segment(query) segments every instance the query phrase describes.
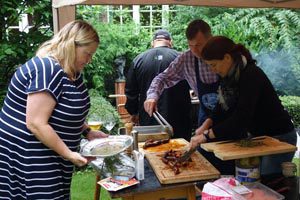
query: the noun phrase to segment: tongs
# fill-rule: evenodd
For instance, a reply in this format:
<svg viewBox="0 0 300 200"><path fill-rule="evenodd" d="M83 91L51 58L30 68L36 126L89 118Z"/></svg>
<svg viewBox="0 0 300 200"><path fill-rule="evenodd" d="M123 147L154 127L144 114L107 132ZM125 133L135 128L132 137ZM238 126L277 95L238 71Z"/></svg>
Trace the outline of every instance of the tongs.
<svg viewBox="0 0 300 200"><path fill-rule="evenodd" d="M166 133L168 133L169 137L169 138L173 137L173 129L172 127L164 118L158 111L155 111L153 114L154 117L157 121L163 128Z"/></svg>

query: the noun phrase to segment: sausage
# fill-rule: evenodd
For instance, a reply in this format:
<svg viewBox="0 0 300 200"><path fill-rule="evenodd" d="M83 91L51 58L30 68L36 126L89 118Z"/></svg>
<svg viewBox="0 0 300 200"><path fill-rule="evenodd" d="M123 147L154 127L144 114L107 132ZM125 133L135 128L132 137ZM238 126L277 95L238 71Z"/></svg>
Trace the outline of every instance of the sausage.
<svg viewBox="0 0 300 200"><path fill-rule="evenodd" d="M149 147L152 147L167 143L168 143L170 139L166 139L158 140L154 141L153 139L150 139L146 141L143 147L145 149Z"/></svg>

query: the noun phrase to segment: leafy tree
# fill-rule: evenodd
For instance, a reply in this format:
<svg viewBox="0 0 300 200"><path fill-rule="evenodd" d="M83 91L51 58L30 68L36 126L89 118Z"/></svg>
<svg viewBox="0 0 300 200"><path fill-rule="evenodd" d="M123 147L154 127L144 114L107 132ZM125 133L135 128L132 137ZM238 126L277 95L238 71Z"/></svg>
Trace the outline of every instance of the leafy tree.
<svg viewBox="0 0 300 200"><path fill-rule="evenodd" d="M252 53L257 60L259 65L267 74L275 87L280 94L291 95L300 95L300 49L300 10L278 9L253 9L219 8L205 8L195 7L177 6L177 14L170 25L175 39L179 41L176 46L186 50L186 44L183 34L187 24L192 20L196 18L201 18L210 24L214 35L225 35L237 42L245 45Z"/></svg>
<svg viewBox="0 0 300 200"><path fill-rule="evenodd" d="M95 88L102 96L107 96L114 93L114 82L117 77L114 61L117 57L124 56L126 59L125 73L130 66L133 59L136 55L150 47L151 38L147 30L140 29L131 21L122 25L116 22L114 23L109 23L103 22L102 18L104 10L102 6L78 6L77 17L89 21L95 27L99 34L100 38L100 44L98 49L93 58L92 63L87 66L85 70L85 76L90 78L86 80L89 88Z"/></svg>
<svg viewBox="0 0 300 200"><path fill-rule="evenodd" d="M0 94L2 97L6 92L7 85L15 69L18 65L22 64L28 59L33 56L38 46L52 35L52 12L51 1L47 0L28 1L24 0L11 0L9 1L0 1L0 72L1 76L0 81ZM12 26L17 26L20 20L22 14L29 14L32 26L28 32L22 32L17 29L9 28Z"/></svg>

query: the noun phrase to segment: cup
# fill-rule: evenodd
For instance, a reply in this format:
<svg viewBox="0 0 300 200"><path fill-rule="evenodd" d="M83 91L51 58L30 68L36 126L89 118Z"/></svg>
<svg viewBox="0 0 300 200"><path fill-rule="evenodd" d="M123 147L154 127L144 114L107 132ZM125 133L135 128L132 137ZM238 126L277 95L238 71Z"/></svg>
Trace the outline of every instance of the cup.
<svg viewBox="0 0 300 200"><path fill-rule="evenodd" d="M297 171L297 167L295 163L291 162L284 162L281 164L282 170L282 174L286 177L291 177L295 176L295 175Z"/></svg>
<svg viewBox="0 0 300 200"><path fill-rule="evenodd" d="M91 129L92 130L100 130L100 129L102 125L101 121L88 121L88 125Z"/></svg>

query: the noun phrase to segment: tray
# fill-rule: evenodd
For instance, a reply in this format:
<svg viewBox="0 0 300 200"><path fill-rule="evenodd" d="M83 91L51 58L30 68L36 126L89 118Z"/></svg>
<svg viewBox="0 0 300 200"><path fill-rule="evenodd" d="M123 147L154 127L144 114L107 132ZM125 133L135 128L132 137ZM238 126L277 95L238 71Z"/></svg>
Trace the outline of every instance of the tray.
<svg viewBox="0 0 300 200"><path fill-rule="evenodd" d="M282 200L286 198L282 195L276 192L270 188L258 182L256 182L251 184L245 185L245 186L253 192L242 196L246 199L244 200L251 199L267 199Z"/></svg>
<svg viewBox="0 0 300 200"><path fill-rule="evenodd" d="M158 133L165 132L165 130L163 126L159 125L153 125L151 126L133 126L133 130L135 130L141 133L145 134Z"/></svg>
<svg viewBox="0 0 300 200"><path fill-rule="evenodd" d="M124 135L118 135L116 136L110 136L106 138L101 138L90 141L83 145L80 151L81 155L89 157L89 156L94 157L107 157L115 155L120 153L127 149L128 147L132 145L133 141L133 140L132 136Z"/></svg>

